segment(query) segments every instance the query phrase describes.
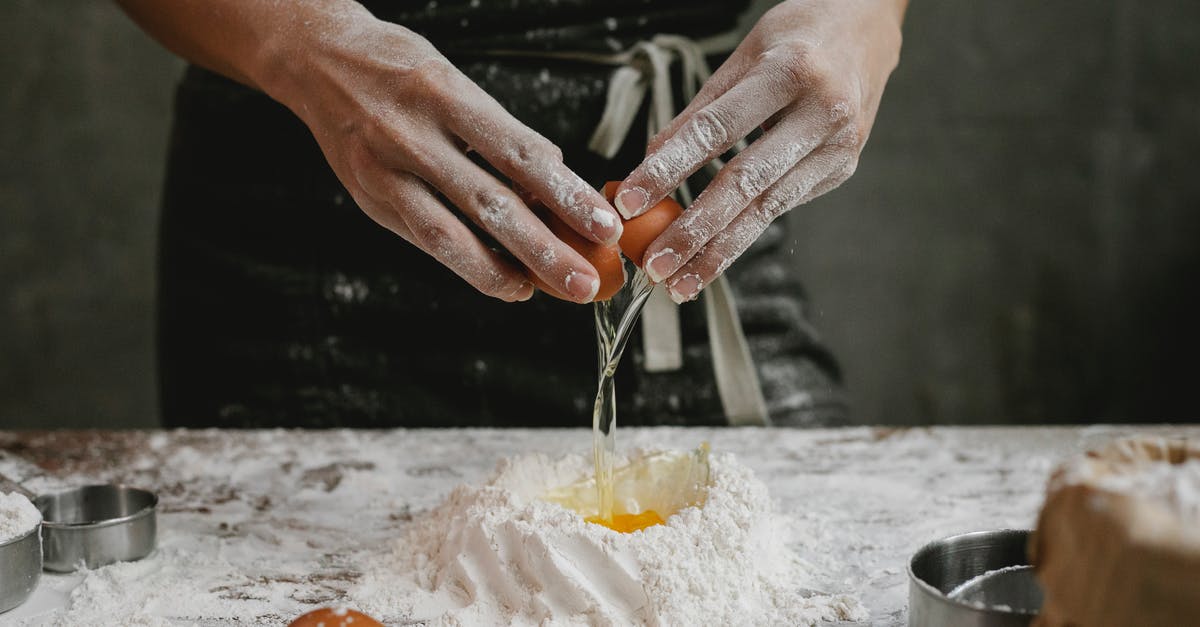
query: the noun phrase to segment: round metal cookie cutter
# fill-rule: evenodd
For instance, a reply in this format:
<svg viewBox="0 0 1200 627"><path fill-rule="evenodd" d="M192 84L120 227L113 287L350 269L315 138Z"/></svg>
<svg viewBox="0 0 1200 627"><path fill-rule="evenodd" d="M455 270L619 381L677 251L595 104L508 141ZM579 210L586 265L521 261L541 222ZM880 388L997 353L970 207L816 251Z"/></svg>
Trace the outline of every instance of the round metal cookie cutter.
<svg viewBox="0 0 1200 627"><path fill-rule="evenodd" d="M1042 604L1042 593L1026 555L1026 548L1030 532L1026 530L1005 529L961 534L930 542L915 553L908 564L909 585L909 627L1028 627Z"/></svg>

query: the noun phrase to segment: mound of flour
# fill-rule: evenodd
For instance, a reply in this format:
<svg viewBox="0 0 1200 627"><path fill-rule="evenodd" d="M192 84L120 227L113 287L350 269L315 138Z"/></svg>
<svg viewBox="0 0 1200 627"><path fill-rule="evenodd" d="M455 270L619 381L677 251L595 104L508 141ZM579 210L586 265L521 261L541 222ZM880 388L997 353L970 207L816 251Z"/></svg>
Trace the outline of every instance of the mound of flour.
<svg viewBox="0 0 1200 627"><path fill-rule="evenodd" d="M776 517L766 487L730 455L710 456L710 481L703 507L686 507L668 518L665 524L625 535L584 521L577 513L537 498L548 491L588 476L591 461L577 455L555 460L537 455L504 461L491 481L480 487L459 486L442 505L415 521L410 532L350 591L350 597L367 613L439 624L651 624L773 624L812 625L822 621L866 620L869 614L858 600L846 595L815 592L805 587L817 579L788 548L787 527ZM415 586L396 586L397 573L411 573Z"/></svg>
<svg viewBox="0 0 1200 627"><path fill-rule="evenodd" d="M25 535L35 528L41 520L41 514L28 498L18 493L14 492L8 494L0 493L0 545Z"/></svg>

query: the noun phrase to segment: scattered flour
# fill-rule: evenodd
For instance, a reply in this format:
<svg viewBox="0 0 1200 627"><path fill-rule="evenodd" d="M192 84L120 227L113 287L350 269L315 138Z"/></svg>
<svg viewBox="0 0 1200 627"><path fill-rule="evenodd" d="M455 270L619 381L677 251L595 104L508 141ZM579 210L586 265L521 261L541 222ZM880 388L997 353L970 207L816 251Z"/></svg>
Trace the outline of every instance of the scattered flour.
<svg viewBox="0 0 1200 627"><path fill-rule="evenodd" d="M447 518L448 497L458 484L485 485L502 457L570 449L570 441L588 440L577 452L591 456L590 440L576 430L531 429L375 431L190 431L23 435L31 451L72 451L55 459L62 465L52 473L19 456L0 454L0 472L41 493L87 483L120 482L154 490L160 495L159 548L145 560L66 575L44 573L34 598L0 618L1 624L19 627L118 625L279 626L317 607L349 605L389 625L454 622L494 624L495 608L469 601L449 580L433 592L431 556L416 571L398 551L419 541L416 529ZM1047 475L1067 456L1137 433L1200 437L1196 427L1093 427L1079 428L787 429L625 428L622 447L694 447L705 441L737 455L769 487L776 517L786 519L783 543L798 559L790 574L760 584L719 582L735 591L712 603L720 607L738 593L793 604L731 621L736 624L772 624L763 614L811 613L836 601L802 588L851 593L870 608L870 617L859 625L904 625L909 587L904 565L923 542L969 529L1031 526L1042 503ZM710 545L747 541L745 531L713 534L690 550L686 565L717 550ZM716 456L717 485L740 484L745 468ZM664 530L692 529L693 519L679 515ZM658 533L663 549L684 544L679 535ZM765 573L766 566L746 565L739 572ZM681 572L674 568L657 581L676 581ZM636 533L617 542L628 548L635 543ZM767 507L751 498L755 512ZM709 502L707 517L720 509Z"/></svg>
<svg viewBox="0 0 1200 627"><path fill-rule="evenodd" d="M1098 488L1112 492L1129 495L1149 504L1160 507L1189 526L1200 522L1200 457L1189 451L1190 456L1173 463L1167 461L1169 442L1162 438L1138 438L1113 441L1098 455L1091 454L1077 457L1063 464L1060 477L1052 478L1051 488L1078 483L1090 484Z"/></svg>
<svg viewBox="0 0 1200 627"><path fill-rule="evenodd" d="M1193 459L1177 464L1161 462L1144 463L1136 467L1134 471L1123 474L1112 474L1103 476L1095 482L1097 486L1114 491L1131 494L1162 505L1185 521L1200 523L1200 460Z"/></svg>
<svg viewBox="0 0 1200 627"><path fill-rule="evenodd" d="M0 545L24 536L38 525L42 518L40 513L34 505L24 495L14 492L8 494L0 493Z"/></svg>
<svg viewBox="0 0 1200 627"><path fill-rule="evenodd" d="M812 625L822 621L867 620L866 608L850 595L818 593L807 588L816 578L787 547L787 528L775 514L765 486L729 454L711 456L709 487L703 507L686 507L667 519L667 523L625 535L584 521L577 513L537 498L549 490L578 481L589 473L590 461L579 455L553 460L538 454L504 462L491 481L481 487L459 486L440 507L414 522L412 530L372 567L348 596L368 613L446 625L477 624L554 625L603 624L695 625L704 624L771 624ZM397 573L410 573L417 586L396 586Z"/></svg>

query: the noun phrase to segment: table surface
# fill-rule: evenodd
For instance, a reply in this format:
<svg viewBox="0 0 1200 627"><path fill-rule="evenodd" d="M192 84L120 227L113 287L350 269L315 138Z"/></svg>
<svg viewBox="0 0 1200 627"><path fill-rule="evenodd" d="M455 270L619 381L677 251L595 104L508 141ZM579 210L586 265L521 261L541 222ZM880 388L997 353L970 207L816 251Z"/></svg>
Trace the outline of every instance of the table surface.
<svg viewBox="0 0 1200 627"><path fill-rule="evenodd" d="M0 618L0 624L107 623L116 607L151 624L278 625L312 607L344 601L362 573L361 564L402 534L413 517L436 505L456 484L485 482L500 459L520 453L583 454L590 450L590 430L500 430L342 431L0 432L0 471L38 493L92 482L121 482L155 490L160 496L158 551L144 560L76 575L45 575L32 600ZM1033 525L1050 469L1064 457L1134 432L1200 438L1200 426L1090 427L1040 427L793 430L759 429L621 429L618 447L689 448L707 440L715 451L733 452L766 483L780 513L790 519L796 536L792 544L825 590L855 593L871 610L873 625L903 625L907 598L906 559L926 541L960 532Z"/></svg>

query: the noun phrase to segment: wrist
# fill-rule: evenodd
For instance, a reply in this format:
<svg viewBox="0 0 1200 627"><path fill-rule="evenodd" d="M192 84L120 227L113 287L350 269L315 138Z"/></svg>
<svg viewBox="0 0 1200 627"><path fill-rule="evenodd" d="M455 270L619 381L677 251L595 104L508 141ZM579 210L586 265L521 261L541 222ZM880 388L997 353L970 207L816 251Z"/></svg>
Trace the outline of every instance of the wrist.
<svg viewBox="0 0 1200 627"><path fill-rule="evenodd" d="M358 2L340 1L329 3L319 3L318 7L291 13L274 24L262 37L247 72L257 87L274 99L295 110L300 96L312 90L312 82L318 75L327 74L320 69L329 66L327 59L345 58L347 47L355 44L381 23Z"/></svg>

